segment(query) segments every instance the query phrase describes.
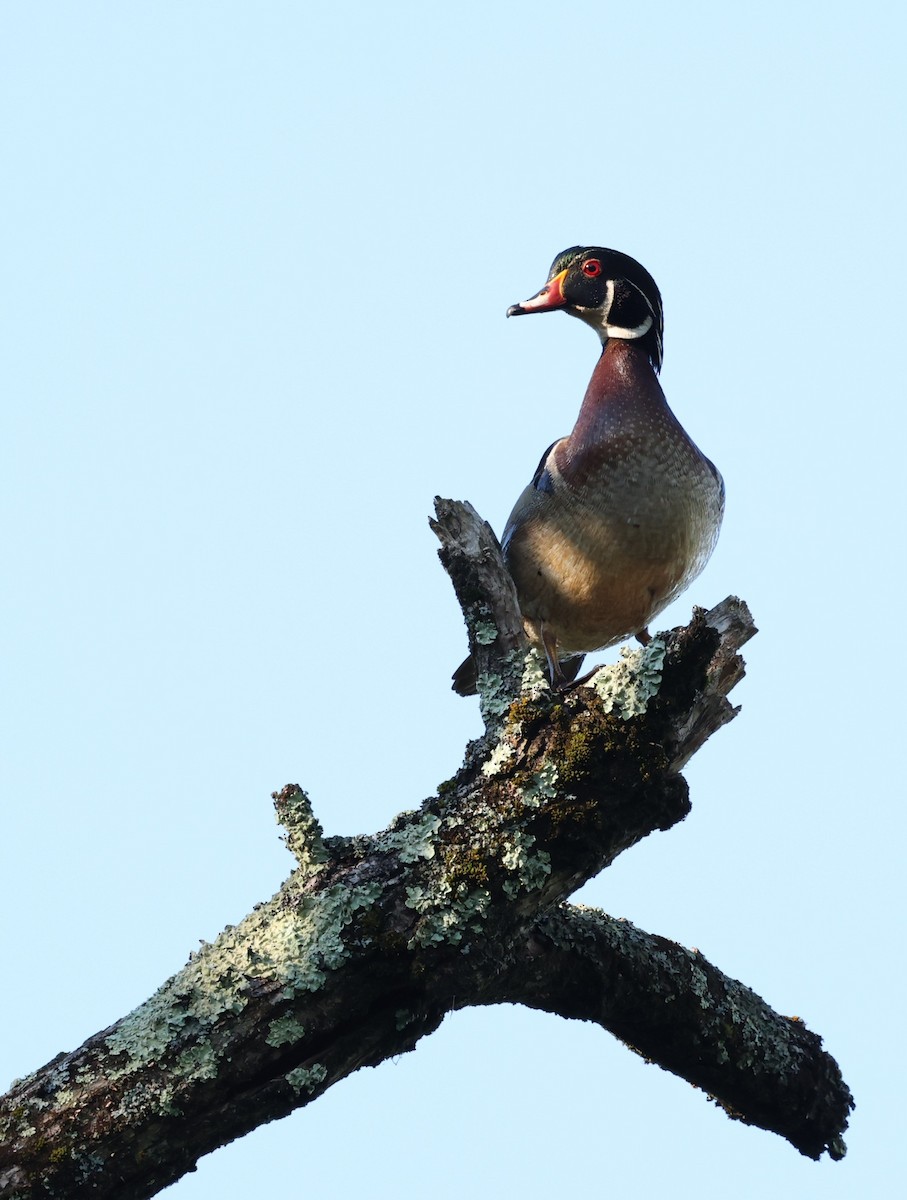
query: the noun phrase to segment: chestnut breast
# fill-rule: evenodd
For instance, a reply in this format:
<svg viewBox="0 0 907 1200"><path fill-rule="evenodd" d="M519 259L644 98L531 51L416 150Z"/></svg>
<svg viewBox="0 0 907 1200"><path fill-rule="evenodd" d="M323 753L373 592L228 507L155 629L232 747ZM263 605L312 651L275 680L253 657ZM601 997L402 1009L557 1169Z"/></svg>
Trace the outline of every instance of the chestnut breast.
<svg viewBox="0 0 907 1200"><path fill-rule="evenodd" d="M723 510L723 486L717 470L693 443L669 409L655 373L643 351L631 343L612 339L607 343L589 385L572 435L554 444L511 514L503 539L505 557L517 588L523 614L536 641L543 621L563 652L586 652L610 646L641 630L700 573L715 546Z"/></svg>

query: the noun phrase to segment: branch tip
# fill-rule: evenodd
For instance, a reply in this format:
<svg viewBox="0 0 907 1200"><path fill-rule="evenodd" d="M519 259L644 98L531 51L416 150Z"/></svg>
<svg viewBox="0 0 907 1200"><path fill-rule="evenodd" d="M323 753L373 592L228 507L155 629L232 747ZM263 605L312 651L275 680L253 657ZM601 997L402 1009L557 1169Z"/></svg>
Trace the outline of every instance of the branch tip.
<svg viewBox="0 0 907 1200"><path fill-rule="evenodd" d="M539 917L519 953L497 979L487 1002L508 1001L598 1024L645 1058L700 1088L734 1119L780 1134L805 1156L817 1160L825 1153L837 1161L847 1152L843 1138L854 1101L835 1060L823 1049L821 1039L801 1022L774 1012L755 992L720 971L701 954L592 908L563 903ZM664 1018L667 1003L672 1016Z"/></svg>
<svg viewBox="0 0 907 1200"><path fill-rule="evenodd" d="M288 784L280 791L272 794L278 822L284 827L283 840L302 868L310 869L329 860L329 855L320 823L314 815L308 794L297 784Z"/></svg>
<svg viewBox="0 0 907 1200"><path fill-rule="evenodd" d="M469 503L435 497L435 517L428 522L441 543L439 557L451 580L467 627L471 666L466 674L477 680L482 677L495 680L497 689L510 700L519 693L522 659L529 648L514 584L505 564L499 542L491 527ZM482 709L487 725L495 725L500 714L489 709ZM454 677L470 665L468 660Z"/></svg>

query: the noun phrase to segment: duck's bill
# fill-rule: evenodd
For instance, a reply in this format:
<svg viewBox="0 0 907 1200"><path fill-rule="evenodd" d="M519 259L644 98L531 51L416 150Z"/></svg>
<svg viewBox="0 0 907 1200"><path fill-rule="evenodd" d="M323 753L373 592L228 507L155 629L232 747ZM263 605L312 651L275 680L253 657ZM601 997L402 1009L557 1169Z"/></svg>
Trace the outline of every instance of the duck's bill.
<svg viewBox="0 0 907 1200"><path fill-rule="evenodd" d="M564 270L550 280L536 295L521 303L510 306L507 311L507 317L537 312L551 311L567 306L561 286L568 271Z"/></svg>

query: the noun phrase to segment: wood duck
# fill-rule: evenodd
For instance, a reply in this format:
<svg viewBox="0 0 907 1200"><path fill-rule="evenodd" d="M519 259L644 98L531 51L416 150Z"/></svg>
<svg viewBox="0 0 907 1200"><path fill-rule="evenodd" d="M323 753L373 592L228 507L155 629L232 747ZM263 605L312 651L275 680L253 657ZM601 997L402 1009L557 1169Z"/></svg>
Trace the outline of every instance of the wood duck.
<svg viewBox="0 0 907 1200"><path fill-rule="evenodd" d="M603 347L571 435L554 442L543 455L532 480L517 501L504 530L501 549L515 584L529 641L545 653L553 686L563 686L576 676L584 654L611 646L634 635L644 644L649 640L647 624L686 588L705 566L717 541L724 508L724 482L714 465L697 449L669 408L657 377L662 363L663 312L660 293L650 274L633 258L609 248L576 246L556 256L544 287L530 299L507 309L507 317L562 310L594 327ZM454 689L464 695L475 693L474 669L469 659L454 674Z"/></svg>

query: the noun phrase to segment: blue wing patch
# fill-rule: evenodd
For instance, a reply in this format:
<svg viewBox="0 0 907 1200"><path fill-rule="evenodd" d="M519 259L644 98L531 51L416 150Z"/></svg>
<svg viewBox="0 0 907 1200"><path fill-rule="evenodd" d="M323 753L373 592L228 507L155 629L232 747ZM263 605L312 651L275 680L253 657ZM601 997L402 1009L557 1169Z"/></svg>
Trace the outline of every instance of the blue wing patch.
<svg viewBox="0 0 907 1200"><path fill-rule="evenodd" d="M551 475L546 466L547 459L552 450L558 443L561 439L559 438L548 447L543 454L532 479L532 487L539 492L550 493L553 491L553 480Z"/></svg>

